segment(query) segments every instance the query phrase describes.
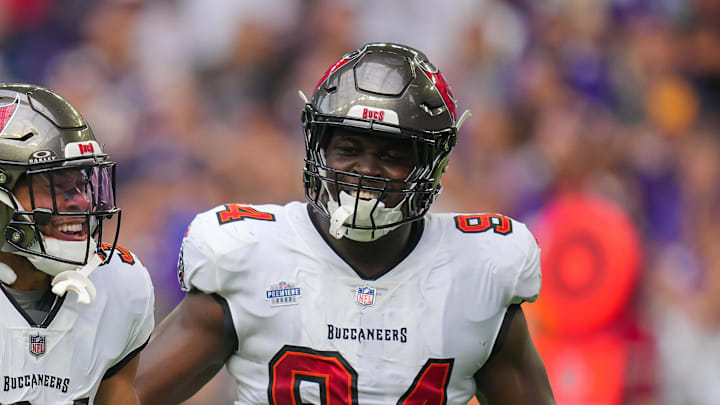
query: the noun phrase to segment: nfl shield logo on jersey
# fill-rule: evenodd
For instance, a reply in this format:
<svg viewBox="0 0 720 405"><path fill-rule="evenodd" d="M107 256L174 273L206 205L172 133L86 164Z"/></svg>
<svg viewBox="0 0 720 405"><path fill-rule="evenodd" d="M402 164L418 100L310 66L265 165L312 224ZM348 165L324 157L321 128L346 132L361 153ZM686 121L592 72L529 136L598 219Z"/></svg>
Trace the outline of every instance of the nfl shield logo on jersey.
<svg viewBox="0 0 720 405"><path fill-rule="evenodd" d="M29 350L32 355L36 357L42 356L45 352L45 346L46 340L45 336L40 336L39 334L35 336L30 336L29 345Z"/></svg>
<svg viewBox="0 0 720 405"><path fill-rule="evenodd" d="M368 286L358 287L356 298L356 302L365 307L368 307L373 305L375 301L375 295L376 289Z"/></svg>

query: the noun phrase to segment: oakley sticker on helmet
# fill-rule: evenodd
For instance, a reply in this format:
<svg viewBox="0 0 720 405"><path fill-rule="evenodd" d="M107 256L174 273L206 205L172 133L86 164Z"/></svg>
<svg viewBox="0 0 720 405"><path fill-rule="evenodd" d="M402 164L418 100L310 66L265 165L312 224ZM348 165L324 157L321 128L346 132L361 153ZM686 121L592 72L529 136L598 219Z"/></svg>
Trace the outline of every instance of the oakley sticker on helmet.
<svg viewBox="0 0 720 405"><path fill-rule="evenodd" d="M14 101L8 104L0 106L0 133L2 133L4 129L7 124L11 119L13 117L18 105L19 105L19 100L17 96L16 96Z"/></svg>
<svg viewBox="0 0 720 405"><path fill-rule="evenodd" d="M32 153L27 163L34 164L43 163L53 161L57 159L57 157L53 151L45 150L39 150Z"/></svg>
<svg viewBox="0 0 720 405"><path fill-rule="evenodd" d="M68 143L65 147L65 158L70 158L84 156L91 156L102 153L100 145L95 141L89 141Z"/></svg>
<svg viewBox="0 0 720 405"><path fill-rule="evenodd" d="M370 107L359 105L353 105L350 109L347 115L350 117L368 119L372 119L383 122L399 125L399 121L398 114L393 110Z"/></svg>

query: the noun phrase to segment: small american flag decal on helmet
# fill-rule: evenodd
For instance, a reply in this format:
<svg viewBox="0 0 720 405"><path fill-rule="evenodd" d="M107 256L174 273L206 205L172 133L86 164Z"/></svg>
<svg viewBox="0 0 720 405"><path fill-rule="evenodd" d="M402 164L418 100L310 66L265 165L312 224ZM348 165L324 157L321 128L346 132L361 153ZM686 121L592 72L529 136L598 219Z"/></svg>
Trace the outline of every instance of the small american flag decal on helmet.
<svg viewBox="0 0 720 405"><path fill-rule="evenodd" d="M443 76L440 72L432 73L426 70L422 70L437 88L453 120L456 120L456 101L454 97L451 89L449 85Z"/></svg>
<svg viewBox="0 0 720 405"><path fill-rule="evenodd" d="M91 156L99 154L102 154L102 150L99 144L96 141L90 140L89 141L68 143L65 147L65 157L68 158L84 156Z"/></svg>

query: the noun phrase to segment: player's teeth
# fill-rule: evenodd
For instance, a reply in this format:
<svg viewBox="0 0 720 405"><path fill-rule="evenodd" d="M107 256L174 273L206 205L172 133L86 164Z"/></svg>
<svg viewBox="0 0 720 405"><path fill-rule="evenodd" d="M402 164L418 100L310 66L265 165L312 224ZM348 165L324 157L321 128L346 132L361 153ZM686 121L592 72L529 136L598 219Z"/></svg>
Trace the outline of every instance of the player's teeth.
<svg viewBox="0 0 720 405"><path fill-rule="evenodd" d="M62 232L68 233L75 232L81 232L83 227L82 228L82 224L62 224L58 226L58 229Z"/></svg>
<svg viewBox="0 0 720 405"><path fill-rule="evenodd" d="M379 197L379 193L362 190L359 193L359 197L362 199L368 200L375 199ZM352 190L351 195L355 198L358 194L357 190Z"/></svg>

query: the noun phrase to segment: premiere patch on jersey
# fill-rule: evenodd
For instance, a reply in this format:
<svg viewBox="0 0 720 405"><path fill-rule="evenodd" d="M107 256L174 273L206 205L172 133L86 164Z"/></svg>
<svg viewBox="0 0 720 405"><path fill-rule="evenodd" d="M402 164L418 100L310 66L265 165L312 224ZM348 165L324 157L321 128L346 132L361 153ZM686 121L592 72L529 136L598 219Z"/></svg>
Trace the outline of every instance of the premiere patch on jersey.
<svg viewBox="0 0 720 405"><path fill-rule="evenodd" d="M46 340L45 336L38 335L33 336L29 336L29 350L32 355L36 357L39 357L45 354L46 344Z"/></svg>
<svg viewBox="0 0 720 405"><path fill-rule="evenodd" d="M376 289L366 285L357 289L356 298L356 302L364 307L370 307L375 303Z"/></svg>
<svg viewBox="0 0 720 405"><path fill-rule="evenodd" d="M282 281L277 284L273 284L266 292L266 300L270 301L271 306L280 306L297 304L297 299L301 297L301 289L293 283Z"/></svg>

